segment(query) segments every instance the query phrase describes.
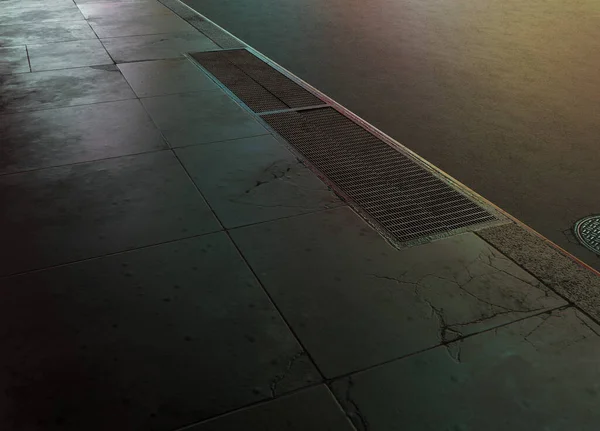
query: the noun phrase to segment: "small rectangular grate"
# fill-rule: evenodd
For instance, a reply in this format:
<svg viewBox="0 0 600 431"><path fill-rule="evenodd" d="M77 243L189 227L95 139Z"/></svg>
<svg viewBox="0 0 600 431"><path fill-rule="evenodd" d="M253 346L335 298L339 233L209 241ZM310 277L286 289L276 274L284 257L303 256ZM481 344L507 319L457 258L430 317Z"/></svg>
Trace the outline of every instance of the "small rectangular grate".
<svg viewBox="0 0 600 431"><path fill-rule="evenodd" d="M228 50L194 53L190 55L202 66L220 81L252 110L257 113L325 104L321 100L272 67L261 60L245 49Z"/></svg>
<svg viewBox="0 0 600 431"><path fill-rule="evenodd" d="M262 116L263 120L294 147L362 210L385 229L396 240L403 243L497 220L495 216L402 153L387 144L333 108L328 107L314 109L268 114Z"/></svg>

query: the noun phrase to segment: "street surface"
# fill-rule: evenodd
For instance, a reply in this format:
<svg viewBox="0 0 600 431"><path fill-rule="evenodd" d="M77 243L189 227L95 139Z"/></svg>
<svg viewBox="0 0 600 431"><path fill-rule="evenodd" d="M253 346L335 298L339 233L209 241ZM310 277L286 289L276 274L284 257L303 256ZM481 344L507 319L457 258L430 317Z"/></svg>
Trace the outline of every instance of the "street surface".
<svg viewBox="0 0 600 431"><path fill-rule="evenodd" d="M600 212L600 183L598 179L600 131L600 3L596 0L534 0L529 2L496 0L453 2L445 0L327 0L185 0L187 4L336 100L465 184L599 270L600 259L577 243L570 233L573 223L582 217Z"/></svg>

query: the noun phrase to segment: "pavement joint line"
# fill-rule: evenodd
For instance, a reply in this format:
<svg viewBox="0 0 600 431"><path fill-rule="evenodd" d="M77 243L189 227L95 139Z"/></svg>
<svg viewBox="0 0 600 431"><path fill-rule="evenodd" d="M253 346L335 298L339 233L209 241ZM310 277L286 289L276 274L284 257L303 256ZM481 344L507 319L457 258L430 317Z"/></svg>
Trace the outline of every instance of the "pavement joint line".
<svg viewBox="0 0 600 431"><path fill-rule="evenodd" d="M181 160L174 148L169 145L172 153L177 160L193 186L196 190L199 196L210 210L233 246L234 246L242 260L255 279L256 282L260 287L277 312L287 328L295 339L298 344L323 380L325 376L318 366L311 354L302 342L300 338L263 284L255 271L238 245L234 240L229 231L224 225L222 221L208 200L194 181L192 176ZM163 133L142 104L144 110L150 117L163 138L167 142Z"/></svg>
<svg viewBox="0 0 600 431"><path fill-rule="evenodd" d="M546 314L550 314L556 311L560 311L573 308L580 312L579 308L570 304L562 305L537 312L537 313L518 318L508 322L501 323L493 327L461 336L450 341L442 342L433 346L427 347L411 353L403 355L371 365L338 375L334 377L325 379L325 383L329 385L332 382L374 369L379 368L388 364L414 356L442 347L446 347L453 344L461 342L469 338L489 332L496 331L501 328L529 319L537 317Z"/></svg>
<svg viewBox="0 0 600 431"><path fill-rule="evenodd" d="M11 175L23 174L28 173L40 171L48 169L59 168L63 167L81 165L83 164L99 162L116 159L133 156L156 153L170 150L166 146L165 148L153 150L131 153L89 160L68 163L56 165L51 165L29 169L27 169L11 172L0 173L0 178Z"/></svg>
<svg viewBox="0 0 600 431"><path fill-rule="evenodd" d="M45 111L75 107L88 106L96 105L100 104L117 102L130 100L134 100L139 99L136 97L131 97L129 98L119 99L89 103L78 104L68 105L54 106L41 109L31 109L19 111L9 112L0 114L0 118L12 115L28 113Z"/></svg>
<svg viewBox="0 0 600 431"><path fill-rule="evenodd" d="M283 313L263 284L258 275L247 259L238 245L234 240L229 230L225 226L208 200L194 181L191 175L173 148L172 152L179 162L181 166L201 197L212 212L214 217L222 227L224 232L233 246L234 246L242 260L255 279L255 280L274 308L302 350L306 355L321 377L324 380L324 375L318 366L311 354L302 342L300 338Z"/></svg>
<svg viewBox="0 0 600 431"><path fill-rule="evenodd" d="M43 267L0 276L0 280L5 280L18 277L53 269L89 261L101 259L107 257L113 256L162 245L173 243L179 241L187 240L213 234L223 232L223 230L215 230L193 235L146 245L132 248L90 257Z"/></svg>
<svg viewBox="0 0 600 431"><path fill-rule="evenodd" d="M307 390L323 385L329 390L329 386L323 381L320 381L311 383L301 387L293 389L281 394L277 395L274 397L268 398L247 404L224 412L178 428L172 431L193 431L193 428L202 424L249 409L270 403L271 402L278 399L288 397L300 392ZM334 399L338 400L334 396Z"/></svg>
<svg viewBox="0 0 600 431"><path fill-rule="evenodd" d="M184 241L209 235L228 232L238 229L264 224L272 222L315 214L331 210L337 208L343 207L345 205L340 205L334 208L324 208L299 214L280 217L274 219L256 222L229 228L224 228L216 230L188 236L159 242L141 246L80 259L24 271L12 274L0 275L0 280L8 279L16 277L22 276L66 266L72 265L122 254L129 253L148 248L160 246L180 241ZM127 157L127 156L119 156L114 158ZM149 154L147 153L141 153L135 155ZM168 149L158 151L170 151ZM94 161L81 163L93 163Z"/></svg>

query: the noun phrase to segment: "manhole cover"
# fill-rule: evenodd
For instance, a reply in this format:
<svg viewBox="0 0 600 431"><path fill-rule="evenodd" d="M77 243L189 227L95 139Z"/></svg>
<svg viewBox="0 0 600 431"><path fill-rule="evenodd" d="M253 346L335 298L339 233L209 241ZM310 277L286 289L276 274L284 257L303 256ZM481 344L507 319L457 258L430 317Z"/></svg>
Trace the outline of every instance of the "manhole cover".
<svg viewBox="0 0 600 431"><path fill-rule="evenodd" d="M584 218L575 223L574 230L575 235L580 243L595 253L600 255L600 215L595 215Z"/></svg>

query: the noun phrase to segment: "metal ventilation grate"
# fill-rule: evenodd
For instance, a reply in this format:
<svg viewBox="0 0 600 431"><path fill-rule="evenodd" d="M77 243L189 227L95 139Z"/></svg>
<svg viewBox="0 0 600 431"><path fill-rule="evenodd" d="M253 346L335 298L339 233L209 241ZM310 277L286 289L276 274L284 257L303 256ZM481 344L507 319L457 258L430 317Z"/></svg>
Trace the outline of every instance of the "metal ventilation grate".
<svg viewBox="0 0 600 431"><path fill-rule="evenodd" d="M242 49L232 50L216 51L195 53L191 54L194 59L227 87L252 110L257 113L318 105L322 105L324 102L246 50Z"/></svg>
<svg viewBox="0 0 600 431"><path fill-rule="evenodd" d="M384 228L398 242L408 242L462 228L495 221L496 217L462 194L405 155L388 145L354 122L334 109L328 107L308 110L268 114L261 116L272 128L292 145L363 211Z"/></svg>

